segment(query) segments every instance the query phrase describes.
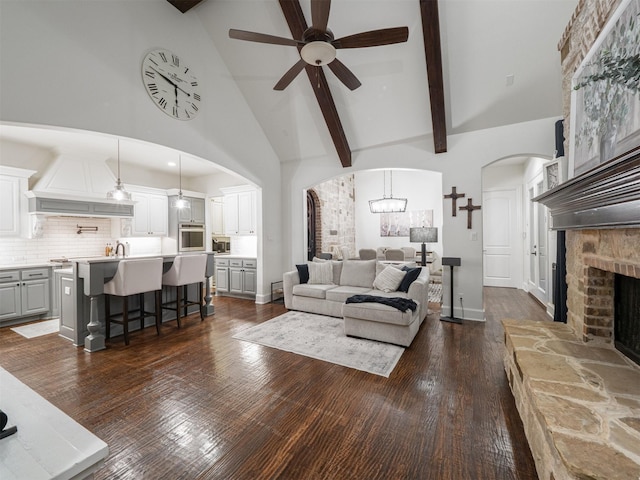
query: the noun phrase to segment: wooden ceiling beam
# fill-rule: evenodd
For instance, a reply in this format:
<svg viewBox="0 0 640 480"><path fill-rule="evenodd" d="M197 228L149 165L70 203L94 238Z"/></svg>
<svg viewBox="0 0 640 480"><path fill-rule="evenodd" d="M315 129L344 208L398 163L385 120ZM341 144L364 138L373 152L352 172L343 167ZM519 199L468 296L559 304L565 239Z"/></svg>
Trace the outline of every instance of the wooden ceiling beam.
<svg viewBox="0 0 640 480"><path fill-rule="evenodd" d="M192 8L204 0L166 0L176 8L183 13L185 13Z"/></svg>
<svg viewBox="0 0 640 480"><path fill-rule="evenodd" d="M438 0L420 0L420 5L427 71L429 95L430 99L435 153L442 153L447 151L447 143L446 122L441 50L438 5Z"/></svg>
<svg viewBox="0 0 640 480"><path fill-rule="evenodd" d="M345 167L352 166L351 151L334 102L329 87L326 77L322 68L307 66L305 69L332 139L341 163ZM294 39L302 39L303 33L307 28L307 24L299 2L299 0L279 0L283 13Z"/></svg>

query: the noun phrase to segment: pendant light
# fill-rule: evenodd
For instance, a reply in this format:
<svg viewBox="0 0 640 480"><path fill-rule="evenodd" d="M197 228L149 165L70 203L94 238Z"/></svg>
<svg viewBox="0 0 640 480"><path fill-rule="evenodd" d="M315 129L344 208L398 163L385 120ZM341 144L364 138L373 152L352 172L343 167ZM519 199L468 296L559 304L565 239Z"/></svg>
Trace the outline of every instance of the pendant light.
<svg viewBox="0 0 640 480"><path fill-rule="evenodd" d="M190 208L190 202L185 198L183 196L181 180L182 177L181 172L181 155L179 155L179 193L177 198L174 202L174 207L181 209Z"/></svg>
<svg viewBox="0 0 640 480"><path fill-rule="evenodd" d="M393 182L392 177L392 171L390 171L390 197L386 198L386 172L383 172L383 198L369 201L370 209L371 213L389 213L406 212L407 198L393 198L392 185Z"/></svg>
<svg viewBox="0 0 640 480"><path fill-rule="evenodd" d="M126 191L124 187L121 182L120 175L120 157L119 138L117 144L117 181L115 186L113 190L107 192L107 199L118 201L131 201L131 193Z"/></svg>

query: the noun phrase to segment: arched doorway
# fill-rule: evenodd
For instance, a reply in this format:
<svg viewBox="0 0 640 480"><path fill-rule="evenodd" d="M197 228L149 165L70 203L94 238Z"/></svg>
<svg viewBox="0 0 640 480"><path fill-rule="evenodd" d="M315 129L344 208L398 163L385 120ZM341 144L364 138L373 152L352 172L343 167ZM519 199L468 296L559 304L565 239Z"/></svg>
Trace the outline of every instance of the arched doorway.
<svg viewBox="0 0 640 480"><path fill-rule="evenodd" d="M321 224L320 219L320 206L319 199L315 191L311 189L306 193L307 207L307 258L310 262L317 253L317 248L320 242L318 235L318 230L317 226Z"/></svg>

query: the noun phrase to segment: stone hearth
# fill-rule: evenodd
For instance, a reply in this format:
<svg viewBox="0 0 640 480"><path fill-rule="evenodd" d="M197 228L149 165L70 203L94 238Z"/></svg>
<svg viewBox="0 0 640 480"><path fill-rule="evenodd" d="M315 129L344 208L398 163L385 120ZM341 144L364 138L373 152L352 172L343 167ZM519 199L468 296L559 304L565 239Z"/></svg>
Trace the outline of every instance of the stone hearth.
<svg viewBox="0 0 640 480"><path fill-rule="evenodd" d="M546 480L574 479L633 480L640 479L640 368L609 345L594 342L584 343L568 325L548 322L504 320L505 340L505 368L534 458L539 478Z"/></svg>

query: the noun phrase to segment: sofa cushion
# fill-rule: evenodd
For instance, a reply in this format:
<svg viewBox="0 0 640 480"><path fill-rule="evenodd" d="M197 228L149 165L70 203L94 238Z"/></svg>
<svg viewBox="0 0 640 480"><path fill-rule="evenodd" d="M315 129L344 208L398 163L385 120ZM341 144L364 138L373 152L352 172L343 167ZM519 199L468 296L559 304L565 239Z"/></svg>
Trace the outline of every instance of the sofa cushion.
<svg viewBox="0 0 640 480"><path fill-rule="evenodd" d="M373 282L375 278L377 260L373 259L374 260L351 260L343 261L342 270L340 280L340 285L344 285L369 288L373 288Z"/></svg>
<svg viewBox="0 0 640 480"><path fill-rule="evenodd" d="M340 285L340 281L343 264L345 262L341 261L332 261L333 269L333 283L337 285Z"/></svg>
<svg viewBox="0 0 640 480"><path fill-rule="evenodd" d="M374 288L387 292L395 292L401 284L402 280L406 276L407 272L393 267L394 266L388 266L375 277L373 284Z"/></svg>
<svg viewBox="0 0 640 480"><path fill-rule="evenodd" d="M406 267L402 267L406 272L406 274L397 290L403 292L408 292L410 286L418 277L422 271L421 267L412 268Z"/></svg>
<svg viewBox="0 0 640 480"><path fill-rule="evenodd" d="M316 298L321 299L325 299L327 291L337 287L332 284L319 285L309 284L298 284L293 286L293 294L298 296Z"/></svg>
<svg viewBox="0 0 640 480"><path fill-rule="evenodd" d="M344 303L346 299L354 295L363 294L369 294L372 289L364 287L344 286L338 286L326 292L326 300L335 302Z"/></svg>
<svg viewBox="0 0 640 480"><path fill-rule="evenodd" d="M309 284L321 284L319 285L333 284L333 267L331 262L312 262L308 264L309 274Z"/></svg>
<svg viewBox="0 0 640 480"><path fill-rule="evenodd" d="M300 283L305 284L303 283L308 283L309 277L309 272L308 265L306 264L298 264L300 265L296 265L297 270L299 275Z"/></svg>

